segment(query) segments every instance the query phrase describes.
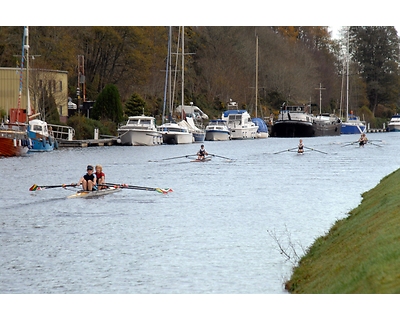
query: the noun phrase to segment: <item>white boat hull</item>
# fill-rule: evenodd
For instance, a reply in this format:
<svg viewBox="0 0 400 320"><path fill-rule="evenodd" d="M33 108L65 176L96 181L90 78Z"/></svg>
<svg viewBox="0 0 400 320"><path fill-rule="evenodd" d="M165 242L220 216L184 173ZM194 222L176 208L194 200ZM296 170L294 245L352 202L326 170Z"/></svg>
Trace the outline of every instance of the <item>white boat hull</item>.
<svg viewBox="0 0 400 320"><path fill-rule="evenodd" d="M121 140L121 144L125 145L136 146L147 146L160 145L163 141L161 133L157 131L155 124L155 118L150 116L143 116L130 116L126 124L122 126L118 129L119 139Z"/></svg>
<svg viewBox="0 0 400 320"><path fill-rule="evenodd" d="M393 116L388 124L388 130L391 132L400 132L400 115L397 114Z"/></svg>
<svg viewBox="0 0 400 320"><path fill-rule="evenodd" d="M249 127L251 128L245 127L232 127L231 130L231 139L239 139L255 139L257 134L257 131L258 127Z"/></svg>
<svg viewBox="0 0 400 320"><path fill-rule="evenodd" d="M230 139L230 133L229 131L211 130L207 130L206 133L205 140L208 141L226 141Z"/></svg>
<svg viewBox="0 0 400 320"><path fill-rule="evenodd" d="M118 132L121 140L121 145L142 146L147 146L160 145L163 143L163 139L162 134L156 131L139 130L125 129L121 128Z"/></svg>
<svg viewBox="0 0 400 320"><path fill-rule="evenodd" d="M193 135L188 129L187 127L179 126L178 124L174 123L166 123L158 127L158 131L162 134L163 139L163 143L168 144L188 144L193 143L194 140Z"/></svg>

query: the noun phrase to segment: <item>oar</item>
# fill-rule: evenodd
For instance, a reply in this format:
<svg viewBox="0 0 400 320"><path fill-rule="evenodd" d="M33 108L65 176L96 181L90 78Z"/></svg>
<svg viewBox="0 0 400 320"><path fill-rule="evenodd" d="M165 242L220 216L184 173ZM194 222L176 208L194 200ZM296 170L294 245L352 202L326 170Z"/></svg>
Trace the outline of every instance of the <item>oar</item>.
<svg viewBox="0 0 400 320"><path fill-rule="evenodd" d="M352 145L359 142L360 141L356 141L354 142L348 143L340 147L348 146Z"/></svg>
<svg viewBox="0 0 400 320"><path fill-rule="evenodd" d="M312 148L311 148L304 146L304 148L306 148L310 150L319 152L324 154L328 154L328 153Z"/></svg>
<svg viewBox="0 0 400 320"><path fill-rule="evenodd" d="M370 142L370 140L366 143L370 144L380 147L381 147L383 146Z"/></svg>
<svg viewBox="0 0 400 320"><path fill-rule="evenodd" d="M115 186L121 188L131 189L149 191L156 191L159 193L168 194L166 193L173 192L174 191L170 188L161 188L147 187L130 185L126 184L110 183L109 183L102 184L110 187Z"/></svg>
<svg viewBox="0 0 400 320"><path fill-rule="evenodd" d="M298 148L299 147L294 147L294 148L282 150L282 151L276 152L273 154L277 154L289 151L291 151Z"/></svg>
<svg viewBox="0 0 400 320"><path fill-rule="evenodd" d="M33 191L45 189L56 188L63 187L61 188L70 187L74 187L78 184L64 184L60 185L44 186L39 186L35 184L29 188L29 191Z"/></svg>
<svg viewBox="0 0 400 320"><path fill-rule="evenodd" d="M226 157L221 156L214 154L208 154L212 156L221 158L229 160L233 160L233 159Z"/></svg>
<svg viewBox="0 0 400 320"><path fill-rule="evenodd" d="M162 159L160 160L169 160L181 158L187 158L191 156L197 156L195 155L186 155L182 156L174 157Z"/></svg>

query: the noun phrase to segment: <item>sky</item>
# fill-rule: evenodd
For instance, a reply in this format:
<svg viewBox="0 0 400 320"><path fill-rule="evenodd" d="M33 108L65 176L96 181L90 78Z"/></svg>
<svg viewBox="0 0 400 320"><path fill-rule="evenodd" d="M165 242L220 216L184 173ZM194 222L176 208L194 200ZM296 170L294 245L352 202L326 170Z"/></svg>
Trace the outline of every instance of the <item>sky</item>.
<svg viewBox="0 0 400 320"><path fill-rule="evenodd" d="M251 0L238 2L234 4L226 1L205 0L199 1L176 0L130 1L115 0L106 3L90 0L83 1L73 0L68 1L61 12L60 6L56 5L53 0L41 0L33 1L21 0L16 3L11 1L6 1L2 6L2 12L10 12L3 16L1 25L50 25L54 26L85 25L99 25L166 26L170 25L203 26L290 26L316 26L365 25L395 25L399 20L397 10L390 10L386 8L393 8L392 2L385 0L379 1L379 6L372 6L367 3L364 7L358 2L339 0L332 2L324 2L313 0L294 1L290 0L273 3Z"/></svg>

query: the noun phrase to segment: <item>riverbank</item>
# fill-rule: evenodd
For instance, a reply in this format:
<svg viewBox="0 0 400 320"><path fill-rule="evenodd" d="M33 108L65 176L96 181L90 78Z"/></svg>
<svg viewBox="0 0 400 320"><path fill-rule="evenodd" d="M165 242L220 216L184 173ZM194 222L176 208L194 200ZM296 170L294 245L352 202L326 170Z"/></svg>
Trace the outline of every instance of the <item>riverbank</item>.
<svg viewBox="0 0 400 320"><path fill-rule="evenodd" d="M362 195L362 201L360 205L349 213L347 218L337 221L325 236L318 238L310 248L294 270L290 280L286 282L285 287L291 293L356 293L360 294L371 293L400 293L400 278L398 270L400 269L400 235L399 231L400 219L399 199L400 189L400 170L397 170L381 180L377 186Z"/></svg>

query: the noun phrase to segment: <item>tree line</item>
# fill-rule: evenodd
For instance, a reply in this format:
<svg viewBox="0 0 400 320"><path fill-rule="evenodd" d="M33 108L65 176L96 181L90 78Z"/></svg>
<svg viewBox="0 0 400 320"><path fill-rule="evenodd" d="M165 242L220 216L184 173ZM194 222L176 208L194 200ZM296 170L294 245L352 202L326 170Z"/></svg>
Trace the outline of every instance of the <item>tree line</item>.
<svg viewBox="0 0 400 320"><path fill-rule="evenodd" d="M185 27L185 104L192 102L213 117L219 117L227 102L232 99L254 114L256 71L258 75L258 114L265 117L278 112L283 102L290 104L312 104L314 113L320 112L343 113L345 106L345 62L349 60L349 105L355 114L365 115L367 121L374 125L378 118L386 118L398 111L400 82L399 63L399 40L395 27L358 27L344 28L342 37L336 40L331 37L327 27L296 27L250 26L216 27L203 26L199 27ZM162 113L164 93L168 36L168 27L100 27L68 27L36 26L30 28L30 54L38 56L34 63L34 68L65 70L69 72L69 94L72 99L76 98L78 64L77 55L83 55L85 60L86 99L96 101L108 84L116 87L122 104L122 114L126 115L144 111L159 118ZM16 67L20 58L16 56L21 50L23 27L0 27L0 67ZM176 53L172 59L179 59L179 48L178 43L179 27L173 27L173 47ZM107 118L107 112L95 112L97 118ZM120 117L115 117L119 112L109 112L115 118L107 120L119 121ZM136 108L132 104L132 99L140 102L141 106ZM180 91L175 96L177 106L180 102ZM320 107L320 84L324 88ZM258 70L256 70L256 50L258 54ZM179 64L176 73L181 73ZM258 50L255 45L258 37Z"/></svg>

